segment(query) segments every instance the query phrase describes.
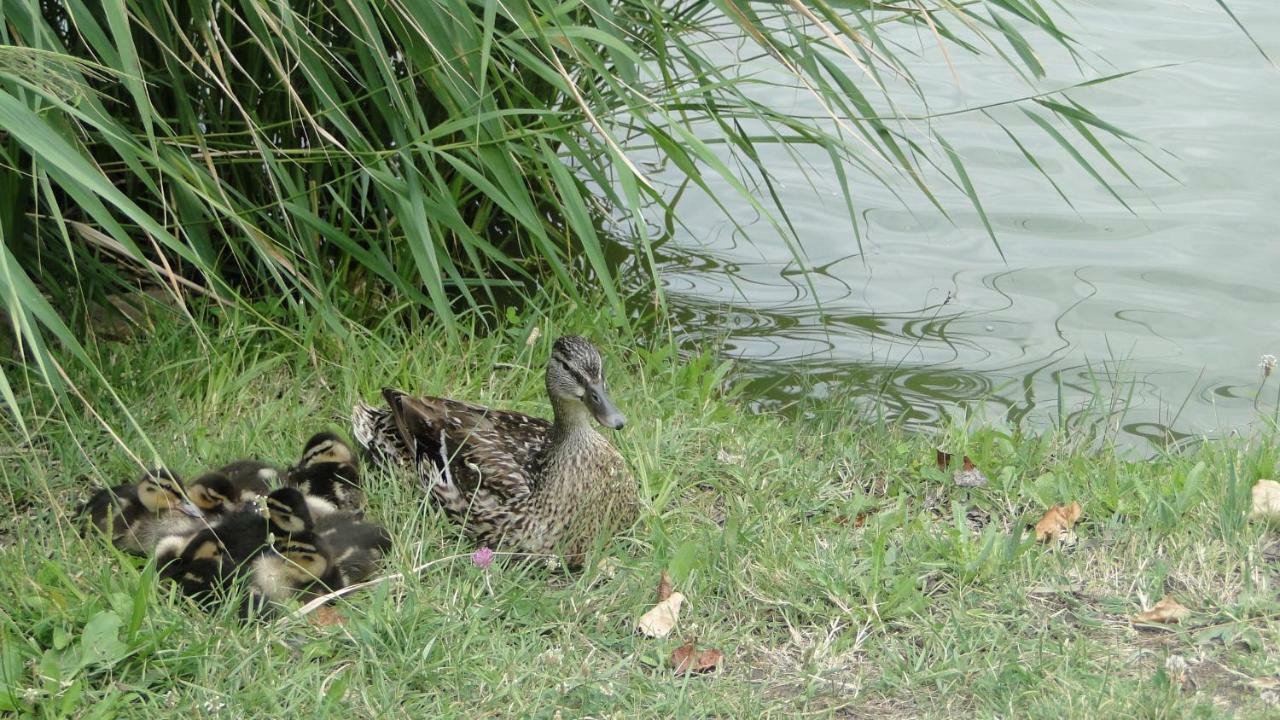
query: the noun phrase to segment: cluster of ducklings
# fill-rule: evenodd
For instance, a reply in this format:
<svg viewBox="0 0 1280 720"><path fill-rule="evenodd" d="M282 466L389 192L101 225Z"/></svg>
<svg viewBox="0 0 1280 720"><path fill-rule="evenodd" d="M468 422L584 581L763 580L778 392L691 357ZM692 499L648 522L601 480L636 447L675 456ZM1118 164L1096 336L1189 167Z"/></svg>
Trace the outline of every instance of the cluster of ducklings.
<svg viewBox="0 0 1280 720"><path fill-rule="evenodd" d="M350 446L334 433L322 432L306 442L300 462L284 470L256 460L240 460L200 476L184 486L178 477L167 469L150 470L136 483L97 491L79 510L79 514L123 551L154 557L159 573L207 609L230 597L243 597L240 612L250 615L292 598L311 598L367 579L391 545L386 529L364 518L359 466ZM234 591L241 585L248 587L242 596Z"/></svg>

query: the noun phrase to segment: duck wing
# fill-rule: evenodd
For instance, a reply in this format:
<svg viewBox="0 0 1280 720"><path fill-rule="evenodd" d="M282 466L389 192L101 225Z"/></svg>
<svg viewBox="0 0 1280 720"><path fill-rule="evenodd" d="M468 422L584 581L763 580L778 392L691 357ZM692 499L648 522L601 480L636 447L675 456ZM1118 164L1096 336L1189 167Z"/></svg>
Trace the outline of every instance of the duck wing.
<svg viewBox="0 0 1280 720"><path fill-rule="evenodd" d="M433 397L417 398L389 387L383 391L397 433L405 448L411 449L410 457L417 465L429 460L440 471L447 474L455 486L466 496L482 488L489 495L507 499L528 495L531 489L528 468L535 456L547 443L551 422L512 411L495 410L450 399Z"/></svg>

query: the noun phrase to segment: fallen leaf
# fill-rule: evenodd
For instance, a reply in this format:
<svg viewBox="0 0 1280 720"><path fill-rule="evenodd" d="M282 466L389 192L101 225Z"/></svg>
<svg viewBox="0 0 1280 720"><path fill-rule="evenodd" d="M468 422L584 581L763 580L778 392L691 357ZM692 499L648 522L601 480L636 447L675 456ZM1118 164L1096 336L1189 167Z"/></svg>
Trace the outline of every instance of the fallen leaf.
<svg viewBox="0 0 1280 720"><path fill-rule="evenodd" d="M1067 538L1072 535L1072 528L1081 516L1082 508L1078 502L1073 502L1069 505L1058 504L1048 509L1035 526L1035 535L1037 540L1041 542L1051 542Z"/></svg>
<svg viewBox="0 0 1280 720"><path fill-rule="evenodd" d="M529 335L526 339L525 343L528 348L534 345L540 337L541 333L540 327L534 326L531 330Z"/></svg>
<svg viewBox="0 0 1280 720"><path fill-rule="evenodd" d="M657 599L660 603L668 599L671 595L673 591L671 582L667 571L663 570L660 577L660 581L657 588Z"/></svg>
<svg viewBox="0 0 1280 720"><path fill-rule="evenodd" d="M328 605L322 605L311 614L308 617L310 623L318 627L323 627L343 625L346 623L347 619L334 608Z"/></svg>
<svg viewBox="0 0 1280 720"><path fill-rule="evenodd" d="M638 622L638 630L649 638L659 638L666 637L675 626L684 597L681 592L672 592L667 598L661 601L643 615Z"/></svg>
<svg viewBox="0 0 1280 720"><path fill-rule="evenodd" d="M671 655L670 662L676 674L706 673L713 670L720 666L724 657L723 652L717 649L710 648L700 651L696 649L694 644L690 642L678 647Z"/></svg>
<svg viewBox="0 0 1280 720"><path fill-rule="evenodd" d="M1134 622L1155 623L1176 623L1190 614L1191 610L1177 602L1171 595L1166 595L1149 610L1135 615L1131 618Z"/></svg>
<svg viewBox="0 0 1280 720"><path fill-rule="evenodd" d="M942 471L946 471L950 465L951 455L939 449L936 452L936 461L938 469Z"/></svg>
<svg viewBox="0 0 1280 720"><path fill-rule="evenodd" d="M1261 478L1252 488L1252 508L1251 517L1256 519L1263 518L1280 518L1280 482Z"/></svg>
<svg viewBox="0 0 1280 720"><path fill-rule="evenodd" d="M850 518L844 515L840 515L834 518L833 521L836 525L847 526L851 524L854 529L864 527L867 517L867 513L859 513L853 517L852 522L850 522Z"/></svg>
<svg viewBox="0 0 1280 720"><path fill-rule="evenodd" d="M954 474L953 479L957 486L964 487L978 487L985 486L988 482L986 477L975 465L967 455L963 457L962 469Z"/></svg>

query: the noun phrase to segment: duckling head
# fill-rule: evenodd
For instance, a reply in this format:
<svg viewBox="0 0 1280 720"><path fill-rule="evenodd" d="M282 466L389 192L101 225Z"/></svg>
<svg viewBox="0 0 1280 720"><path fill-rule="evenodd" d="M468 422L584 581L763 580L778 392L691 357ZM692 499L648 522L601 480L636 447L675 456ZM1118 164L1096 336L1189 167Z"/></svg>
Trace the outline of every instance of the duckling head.
<svg viewBox="0 0 1280 720"><path fill-rule="evenodd" d="M276 544L276 550L287 562L288 568L287 573L292 581L302 583L317 580L323 577L329 570L331 563L328 552L318 537L309 531L295 534Z"/></svg>
<svg viewBox="0 0 1280 720"><path fill-rule="evenodd" d="M139 501L150 513L159 513L169 510L178 510L194 517L202 517L202 511L187 499L184 489L178 477L167 469L160 468L145 473L137 485Z"/></svg>
<svg viewBox="0 0 1280 720"><path fill-rule="evenodd" d="M546 389L552 401L558 419L562 421L584 421L587 414L601 425L615 430L624 427L626 419L613 403L607 391L602 369L602 360L598 350L591 342L579 336L564 336L555 341L546 371Z"/></svg>
<svg viewBox="0 0 1280 720"><path fill-rule="evenodd" d="M216 515L228 512L236 508L241 499L241 493L224 473L214 471L201 476L190 483L186 490L187 497L204 513Z"/></svg>
<svg viewBox="0 0 1280 720"><path fill-rule="evenodd" d="M266 497L266 508L270 520L272 532L278 535L287 535L309 531L313 526L313 519L304 495L295 488L288 487L275 490Z"/></svg>
<svg viewBox="0 0 1280 720"><path fill-rule="evenodd" d="M222 576L226 552L216 533L209 529L189 535L174 535L163 538L157 545L155 551L155 561L161 576L176 582L185 594L196 596L211 592Z"/></svg>
<svg viewBox="0 0 1280 720"><path fill-rule="evenodd" d="M304 446L302 457L298 467L307 467L325 463L351 464L355 463L355 455L351 447L336 433L325 431L313 435Z"/></svg>

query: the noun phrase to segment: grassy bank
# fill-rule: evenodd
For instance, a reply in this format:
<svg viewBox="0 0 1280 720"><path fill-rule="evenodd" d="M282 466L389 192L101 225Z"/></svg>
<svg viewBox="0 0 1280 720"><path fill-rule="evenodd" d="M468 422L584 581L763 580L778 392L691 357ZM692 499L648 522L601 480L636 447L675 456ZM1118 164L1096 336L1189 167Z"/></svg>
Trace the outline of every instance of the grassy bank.
<svg viewBox="0 0 1280 720"><path fill-rule="evenodd" d="M0 529L0 707L40 716L314 717L326 712L352 717L1032 716L1115 717L1261 716L1269 710L1259 686L1277 679L1275 533L1246 522L1249 486L1275 468L1271 445L1230 441L1149 462L1126 462L1064 438L1026 437L990 429L949 429L940 439L950 450L967 452L991 478L985 489L958 489L934 467L938 437L915 436L836 412L809 421L746 413L712 356L680 357L667 344L637 342L592 313L571 310L545 317L515 317L484 339L452 343L443 334L395 332L338 340L321 330L286 341L274 330L226 317L199 336L189 326L161 324L136 342L98 347L105 374L148 437L144 442L121 413L104 418L148 464L158 457L186 474L248 453L288 463L312 430L343 426L350 403L388 383L546 414L540 372L552 337L582 331L601 343L614 396L632 422L615 437L651 503L641 524L580 578L495 565L487 572L472 565L457 535L404 478L370 474L370 514L391 527L398 543L387 572L453 556L412 579L351 596L338 605L346 624L320 627L301 619L247 625L190 610L137 563L75 533L68 512L91 488L134 477L137 469L96 420L72 406L63 414L35 401L36 441L4 437ZM688 598L675 633L664 641L634 634L635 619L650 607L663 568ZM1075 547L1049 550L1023 535L1050 503L1081 501L1085 513ZM723 670L707 676L674 677L665 659L687 640L725 651ZM1181 625L1146 629L1128 620L1168 592L1194 611Z"/></svg>

